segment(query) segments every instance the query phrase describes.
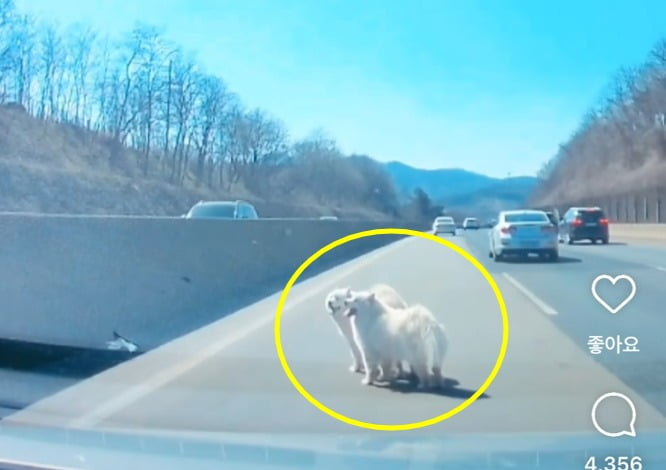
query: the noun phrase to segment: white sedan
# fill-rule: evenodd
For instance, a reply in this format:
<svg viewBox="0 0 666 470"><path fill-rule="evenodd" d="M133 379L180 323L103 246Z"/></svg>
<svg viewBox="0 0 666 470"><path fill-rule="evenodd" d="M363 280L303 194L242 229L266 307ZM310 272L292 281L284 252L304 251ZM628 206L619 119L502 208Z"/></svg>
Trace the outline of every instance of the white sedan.
<svg viewBox="0 0 666 470"><path fill-rule="evenodd" d="M553 225L545 212L534 210L515 210L500 212L497 223L489 233L489 256L497 261L501 261L506 257L511 255L526 256L530 254L536 254L543 258L547 258L552 261L556 261L559 256L557 227Z"/></svg>
<svg viewBox="0 0 666 470"><path fill-rule="evenodd" d="M444 216L440 216L434 220L432 229L434 234L437 235L441 233L448 233L456 236L456 225L454 220L452 217Z"/></svg>
<svg viewBox="0 0 666 470"><path fill-rule="evenodd" d="M464 219L463 224L463 229L466 230L471 229L475 229L475 230L480 228L480 224L477 218L469 217Z"/></svg>

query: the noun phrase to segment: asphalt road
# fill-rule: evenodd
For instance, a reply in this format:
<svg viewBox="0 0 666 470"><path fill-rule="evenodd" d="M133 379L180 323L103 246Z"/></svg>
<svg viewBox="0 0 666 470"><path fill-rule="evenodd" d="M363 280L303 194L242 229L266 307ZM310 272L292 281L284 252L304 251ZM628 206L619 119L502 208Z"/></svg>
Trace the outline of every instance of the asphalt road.
<svg viewBox="0 0 666 470"><path fill-rule="evenodd" d="M291 370L308 392L326 406L351 418L383 424L401 424L430 418L455 408L479 388L491 370L499 350L501 331L499 308L491 288L475 268L453 251L423 239L406 239L304 281L292 290L285 307L281 337ZM560 263L521 262L496 263L487 257L487 232L483 230L450 238L485 264L504 296L510 319L509 349L501 371L484 396L463 411L441 423L419 430L427 434L451 433L558 432L595 433L589 418L592 405L600 395L612 391L627 394L637 407L637 432L666 429L666 350L659 340L666 328L659 301L666 273L657 268L666 266L666 249L623 245L562 247ZM224 432L317 433L360 432L316 409L301 396L288 381L276 357L273 338L273 320L277 294L206 327L76 385L7 418L11 422L80 427ZM322 306L326 292L337 286L366 287L378 282L393 284L409 303L419 302L429 307L448 329L451 345L444 372L461 383L457 388L439 393L420 393L407 386L390 389L360 385L361 376L348 372L349 354ZM615 316L605 312L592 298L589 285L598 274L629 274L636 280L638 292L632 303ZM632 335L639 338L639 353L590 355L586 345L588 335ZM620 408L608 411L601 421L611 427L622 428L627 416Z"/></svg>
<svg viewBox="0 0 666 470"><path fill-rule="evenodd" d="M583 241L572 246L560 245L560 262L553 266L535 261L502 262L496 263L488 259L488 232L483 230L463 234L476 257L486 260L485 264L494 276L509 276L547 305L551 311L549 316L554 325L580 347L585 349L589 335L616 336L636 336L640 352L615 354L606 352L592 357L646 399L663 414L666 414L666 343L663 338L666 327L663 302L663 287L666 280L666 247L613 242L608 245L593 245ZM636 295L630 303L615 315L610 314L591 296L591 283L600 274L615 276L625 274L633 278L636 284ZM628 284L613 286L609 283L602 283L598 289L611 305L617 305L630 291Z"/></svg>

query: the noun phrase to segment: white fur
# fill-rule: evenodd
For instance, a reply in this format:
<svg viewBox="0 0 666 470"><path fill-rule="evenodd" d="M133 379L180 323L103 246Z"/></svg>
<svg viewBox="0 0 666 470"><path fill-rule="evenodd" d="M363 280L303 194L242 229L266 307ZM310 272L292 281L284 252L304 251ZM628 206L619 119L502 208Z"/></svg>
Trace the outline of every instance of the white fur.
<svg viewBox="0 0 666 470"><path fill-rule="evenodd" d="M351 288L337 288L327 295L325 303L326 308L337 327L340 335L344 337L348 344L352 357L352 364L349 369L353 372L364 372L362 353L354 338L351 323L351 319L344 314L346 307L346 301L351 298L352 292ZM384 284L376 284L369 291L374 292L385 304L397 308L404 308L408 305L393 288ZM397 365L400 373L402 370L401 364Z"/></svg>
<svg viewBox="0 0 666 470"><path fill-rule="evenodd" d="M448 344L444 328L427 308L421 305L404 308L394 308L386 304L372 292L352 292L347 301L347 314L352 320L352 332L362 355L366 373L362 383L367 384L386 379L385 374L378 376L375 371L379 365L383 372L392 364L403 360L409 364L419 380L418 388L424 388L429 385L443 385L442 367Z"/></svg>

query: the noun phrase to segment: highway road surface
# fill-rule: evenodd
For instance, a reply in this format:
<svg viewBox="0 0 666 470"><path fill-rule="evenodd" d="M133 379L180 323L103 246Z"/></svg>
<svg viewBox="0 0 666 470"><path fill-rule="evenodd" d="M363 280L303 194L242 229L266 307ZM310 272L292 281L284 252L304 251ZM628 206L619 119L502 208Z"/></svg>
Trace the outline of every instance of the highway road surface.
<svg viewBox="0 0 666 470"><path fill-rule="evenodd" d="M383 424L415 422L439 415L459 405L481 385L493 367L500 346L501 324L497 299L480 273L457 253L427 240L409 238L384 247L296 285L288 298L283 317L282 339L289 364L302 385L323 404L351 418ZM633 400L637 413L637 433L666 430L666 320L663 307L663 287L666 281L666 248L646 245L562 246L558 264L532 261L496 263L488 257L486 229L448 237L485 265L499 286L508 308L510 327L509 347L503 367L484 396L449 420L417 431L424 434L463 433L545 432L594 433L589 414L595 399L608 392L621 392ZM316 433L366 432L333 419L308 403L286 378L276 356L273 338L273 322L278 293L212 324L50 396L6 418L4 422L95 428L217 432ZM446 326L451 342L444 373L460 382L456 388L438 393L416 391L407 386L392 389L362 386L360 375L348 372L350 360L345 344L323 309L325 293L338 286L364 288L380 281L394 286L409 302L426 304ZM593 279L600 274L629 274L635 279L638 291L633 301L617 315L608 314L593 298L589 288ZM592 355L586 347L588 335L636 335L640 352ZM607 425L622 428L627 414L616 408L600 419Z"/></svg>

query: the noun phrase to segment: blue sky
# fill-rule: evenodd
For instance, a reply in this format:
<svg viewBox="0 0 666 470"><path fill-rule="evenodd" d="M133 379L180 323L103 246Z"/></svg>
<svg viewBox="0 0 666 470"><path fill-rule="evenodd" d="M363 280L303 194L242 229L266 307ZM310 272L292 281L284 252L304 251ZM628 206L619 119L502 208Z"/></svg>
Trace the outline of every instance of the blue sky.
<svg viewBox="0 0 666 470"><path fill-rule="evenodd" d="M167 37L195 53L209 72L222 76L247 106L259 106L284 121L293 139L302 138L318 127L336 139L343 151L368 154L382 161L398 160L421 168L462 168L495 176L534 174L568 137L619 67L640 63L657 40L666 35L666 1L516 1L438 0L432 1L230 0L15 0L19 9L45 20L55 20L64 25L77 21L87 22L104 33L119 34L132 28L137 20L164 27Z"/></svg>

